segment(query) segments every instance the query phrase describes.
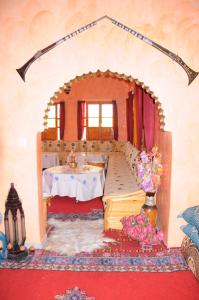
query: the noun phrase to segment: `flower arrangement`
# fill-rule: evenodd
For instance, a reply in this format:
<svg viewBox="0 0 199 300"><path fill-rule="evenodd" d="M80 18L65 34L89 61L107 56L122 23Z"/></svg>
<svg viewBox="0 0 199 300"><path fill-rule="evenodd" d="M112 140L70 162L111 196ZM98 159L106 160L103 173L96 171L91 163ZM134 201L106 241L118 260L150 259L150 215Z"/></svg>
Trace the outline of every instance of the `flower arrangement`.
<svg viewBox="0 0 199 300"><path fill-rule="evenodd" d="M161 162L161 155L158 151L158 147L154 146L149 154L144 151L143 150L140 154L140 161L137 165L137 169L138 183L142 189L146 192L149 192L156 193L160 184L160 178L162 174L163 168Z"/></svg>
<svg viewBox="0 0 199 300"><path fill-rule="evenodd" d="M135 216L134 215L127 217L123 217L121 220L122 226L123 224L123 229L124 233L134 239L139 241L142 246L150 246L159 244L163 239L163 235L162 231L159 230L152 226L146 213L142 211L139 215Z"/></svg>

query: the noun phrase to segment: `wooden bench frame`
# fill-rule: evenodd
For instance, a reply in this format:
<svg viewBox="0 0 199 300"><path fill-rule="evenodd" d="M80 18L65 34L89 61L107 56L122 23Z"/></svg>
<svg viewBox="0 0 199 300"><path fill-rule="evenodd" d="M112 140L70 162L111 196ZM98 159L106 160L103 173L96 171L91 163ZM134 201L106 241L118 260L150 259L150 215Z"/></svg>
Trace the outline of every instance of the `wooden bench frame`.
<svg viewBox="0 0 199 300"><path fill-rule="evenodd" d="M138 190L133 193L125 195L109 195L105 196L102 198L105 212L104 215L104 229L105 231L109 229L122 229L122 224L120 221L123 217L132 215L136 215L140 213L142 206L145 202L145 192L142 190Z"/></svg>

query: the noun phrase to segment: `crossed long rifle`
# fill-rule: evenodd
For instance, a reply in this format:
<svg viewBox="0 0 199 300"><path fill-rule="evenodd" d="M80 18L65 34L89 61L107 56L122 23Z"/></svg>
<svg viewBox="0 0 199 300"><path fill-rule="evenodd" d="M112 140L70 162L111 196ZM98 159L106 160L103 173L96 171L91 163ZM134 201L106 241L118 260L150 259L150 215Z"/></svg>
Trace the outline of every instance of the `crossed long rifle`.
<svg viewBox="0 0 199 300"><path fill-rule="evenodd" d="M192 81L196 78L199 73L191 69L180 57L169 50L160 45L155 42L132 29L125 25L110 17L106 15L82 27L67 35L55 42L43 49L36 52L33 57L30 58L21 68L17 69L17 71L23 80L25 81L25 75L31 64L41 56L62 43L76 36L84 31L89 29L96 25L97 25L97 23L104 19L108 19L109 20L115 25L128 32L151 46L152 46L160 51L169 57L176 62L184 69L187 74L189 81L188 80L188 85L190 85Z"/></svg>

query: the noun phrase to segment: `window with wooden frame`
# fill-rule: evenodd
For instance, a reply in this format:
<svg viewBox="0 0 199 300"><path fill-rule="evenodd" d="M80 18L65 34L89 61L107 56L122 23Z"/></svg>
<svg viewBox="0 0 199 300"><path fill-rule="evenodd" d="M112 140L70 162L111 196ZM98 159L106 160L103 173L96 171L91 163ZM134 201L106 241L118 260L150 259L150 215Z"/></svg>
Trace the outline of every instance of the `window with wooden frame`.
<svg viewBox="0 0 199 300"><path fill-rule="evenodd" d="M60 140L60 104L58 103L50 106L50 109L48 113L48 118L47 120L48 124L48 128L42 132L42 140Z"/></svg>
<svg viewBox="0 0 199 300"><path fill-rule="evenodd" d="M86 117L85 115L86 123L84 120L83 124L87 123L86 124L86 139L89 140L109 140L113 139L113 104L111 103L100 103L94 102L92 103L87 103L86 108Z"/></svg>

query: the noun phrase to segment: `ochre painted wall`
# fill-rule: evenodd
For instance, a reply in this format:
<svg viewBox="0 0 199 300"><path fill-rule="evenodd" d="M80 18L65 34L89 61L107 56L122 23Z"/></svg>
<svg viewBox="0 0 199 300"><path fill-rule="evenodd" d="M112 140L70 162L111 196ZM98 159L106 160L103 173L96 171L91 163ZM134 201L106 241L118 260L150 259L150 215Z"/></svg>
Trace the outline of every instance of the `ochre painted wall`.
<svg viewBox="0 0 199 300"><path fill-rule="evenodd" d="M135 84L124 80L108 76L103 75L97 76L87 77L79 81L73 82L71 86L71 91L67 96L64 92L58 95L58 99L55 101L65 101L65 115L66 113L65 130L64 139L70 141L77 140L77 100L84 100L87 102L102 102L116 100L117 104L118 114L118 139L122 141L127 141L126 114L126 100L128 97L128 93Z"/></svg>
<svg viewBox="0 0 199 300"><path fill-rule="evenodd" d="M44 111L49 100L62 85L77 76L90 71L95 72L99 69L103 71L109 69L114 72L124 73L140 80L151 89L160 100L165 113L166 131L172 132L172 165L168 241L169 246L180 245L183 235L179 228L181 220L177 219L177 215L189 206L198 204L199 186L199 140L198 136L199 128L198 108L199 78L198 76L189 87L186 73L179 65L161 52L119 28L107 20L103 20L95 26L61 45L44 55L38 60L32 64L26 75L25 84L15 70L21 66L37 51L47 46L61 37L106 14L118 20L179 55L192 69L199 70L199 58L198 54L199 42L199 6L198 1L190 0L145 0L141 1L129 0L119 1L111 0L107 1L101 0L92 1L88 0L65 1L41 0L0 1L0 21L2 25L0 29L1 42L0 47L0 77L1 81L0 90L1 97L0 124L0 180L1 184L0 195L0 211L4 212L7 195L11 182L14 182L23 204L26 218L27 242L40 243L44 237L44 223L41 217L42 198L41 193L41 182L38 186L39 170L37 166L37 156L38 152L37 141L38 132L42 131Z"/></svg>

